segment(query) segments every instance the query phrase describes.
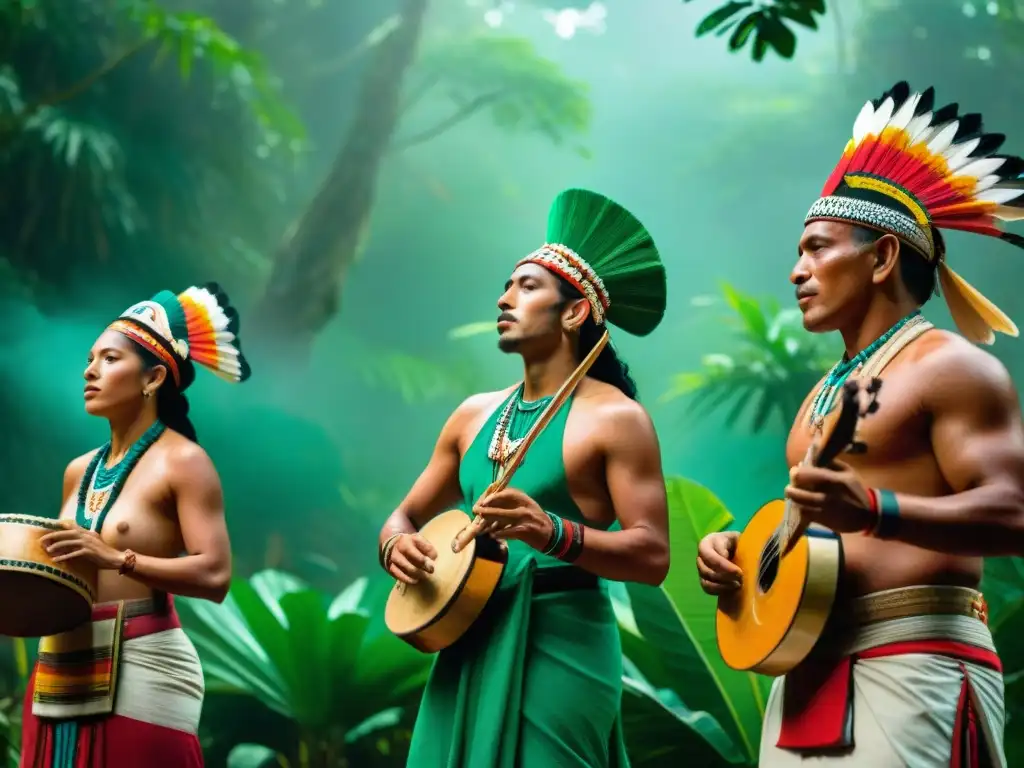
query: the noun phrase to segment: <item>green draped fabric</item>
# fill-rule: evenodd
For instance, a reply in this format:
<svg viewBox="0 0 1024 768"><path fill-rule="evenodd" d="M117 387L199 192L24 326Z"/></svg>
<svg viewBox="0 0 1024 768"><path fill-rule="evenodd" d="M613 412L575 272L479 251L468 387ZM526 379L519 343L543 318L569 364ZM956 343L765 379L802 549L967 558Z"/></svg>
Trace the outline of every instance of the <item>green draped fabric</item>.
<svg viewBox="0 0 1024 768"><path fill-rule="evenodd" d="M425 690L410 749L408 768L628 768L621 724L622 666L619 632L604 580L598 588L533 595L533 580L536 569L566 566L519 542L509 542L509 562L497 593L476 623L459 642L438 654ZM530 495L545 509L569 519L583 520L569 493L562 457L564 427L572 401L568 400L532 446L510 485ZM466 514L494 478L494 465L486 453L504 402L481 429L459 467Z"/></svg>

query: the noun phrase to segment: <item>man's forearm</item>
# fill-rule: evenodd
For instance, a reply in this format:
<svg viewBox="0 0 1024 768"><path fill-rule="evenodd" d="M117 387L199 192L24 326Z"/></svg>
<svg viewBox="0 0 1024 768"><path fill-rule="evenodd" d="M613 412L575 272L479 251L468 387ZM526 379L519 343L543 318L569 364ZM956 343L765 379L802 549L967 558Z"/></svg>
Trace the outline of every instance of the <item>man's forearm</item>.
<svg viewBox="0 0 1024 768"><path fill-rule="evenodd" d="M643 583L658 586L665 580L669 565L668 545L651 530L640 525L629 529L618 531L604 531L586 528L583 550L573 564L608 580Z"/></svg>
<svg viewBox="0 0 1024 768"><path fill-rule="evenodd" d="M899 512L892 524L892 534L885 537L931 550L953 555L983 557L1014 556L1024 555L1024 492L1008 483L1004 485L990 484L956 494L940 497L925 497L899 493L894 495Z"/></svg>
<svg viewBox="0 0 1024 768"><path fill-rule="evenodd" d="M230 562L226 565L218 565L206 555L201 554L167 558L147 556L137 553L133 569L125 575L153 589L171 594L222 602L226 596L230 586L231 571Z"/></svg>

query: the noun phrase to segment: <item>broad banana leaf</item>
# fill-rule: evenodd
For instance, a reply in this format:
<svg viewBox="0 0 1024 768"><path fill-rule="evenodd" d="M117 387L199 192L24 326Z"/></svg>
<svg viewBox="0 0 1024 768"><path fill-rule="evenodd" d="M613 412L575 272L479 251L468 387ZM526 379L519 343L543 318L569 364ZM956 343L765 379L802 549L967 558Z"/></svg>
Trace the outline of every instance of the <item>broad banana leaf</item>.
<svg viewBox="0 0 1024 768"><path fill-rule="evenodd" d="M989 610L989 625L1003 664L1005 687L1006 718L1004 743L1008 765L1022 765L1024 760L1024 646L1020 639L1024 634L1024 561L1020 558L1005 557L985 559L982 588Z"/></svg>
<svg viewBox="0 0 1024 768"><path fill-rule="evenodd" d="M639 584L628 584L627 589L636 626L653 651L641 660L633 659L654 687L673 689L690 710L705 712L717 721L735 744L732 750L718 747L730 761L756 763L761 729L770 680L758 675L733 671L725 665L718 653L715 634L716 601L702 592L694 566L698 542L707 533L722 530L733 522L733 517L717 497L699 483L673 476L666 483L668 493L672 567L662 587L655 588Z"/></svg>
<svg viewBox="0 0 1024 768"><path fill-rule="evenodd" d="M623 721L630 761L633 768L652 768L672 764L684 765L689 768L716 767L721 765L725 756L719 745L724 744L727 750L736 750L717 722L707 713L690 711L672 690L655 688L628 656L623 656ZM640 653L649 651L640 639Z"/></svg>
<svg viewBox="0 0 1024 768"><path fill-rule="evenodd" d="M180 600L183 624L199 651L210 689L252 695L282 715L296 721L304 731L323 735L339 729L348 736L362 736L395 721L394 706L403 704L425 684L431 658L413 650L394 637L383 635L366 640L372 612L365 600L366 579L360 579L331 601L291 575L268 569L253 576L249 581L235 580L223 605L195 600Z"/></svg>

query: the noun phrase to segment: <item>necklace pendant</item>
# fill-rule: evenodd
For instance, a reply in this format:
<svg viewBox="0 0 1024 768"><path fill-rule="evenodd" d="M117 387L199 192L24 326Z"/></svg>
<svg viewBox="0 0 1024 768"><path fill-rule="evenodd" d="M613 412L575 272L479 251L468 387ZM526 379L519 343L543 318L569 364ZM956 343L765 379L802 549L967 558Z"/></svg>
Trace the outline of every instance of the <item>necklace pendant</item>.
<svg viewBox="0 0 1024 768"><path fill-rule="evenodd" d="M89 519L94 518L97 513L104 507L110 495L110 490L104 490L100 491L93 491L89 496L86 507L87 507L86 514Z"/></svg>
<svg viewBox="0 0 1024 768"><path fill-rule="evenodd" d="M523 439L510 440L504 436L503 437L500 454L500 462L502 465L506 464L518 449L522 443Z"/></svg>

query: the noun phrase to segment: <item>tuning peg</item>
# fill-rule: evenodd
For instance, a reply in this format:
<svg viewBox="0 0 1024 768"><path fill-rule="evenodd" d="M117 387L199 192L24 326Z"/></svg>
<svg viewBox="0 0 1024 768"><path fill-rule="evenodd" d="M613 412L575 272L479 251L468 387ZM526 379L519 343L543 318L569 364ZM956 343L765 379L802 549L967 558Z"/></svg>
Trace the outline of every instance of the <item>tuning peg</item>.
<svg viewBox="0 0 1024 768"><path fill-rule="evenodd" d="M866 406L864 415L874 414L878 409L879 405L877 400L871 400Z"/></svg>
<svg viewBox="0 0 1024 768"><path fill-rule="evenodd" d="M847 452L852 455L861 455L867 452L867 444L861 441L852 441L847 449Z"/></svg>
<svg viewBox="0 0 1024 768"><path fill-rule="evenodd" d="M880 389L882 385L882 380L874 376L871 380L866 389L868 393L873 395L877 394Z"/></svg>

